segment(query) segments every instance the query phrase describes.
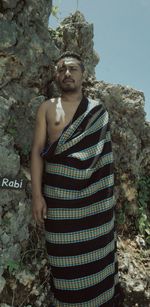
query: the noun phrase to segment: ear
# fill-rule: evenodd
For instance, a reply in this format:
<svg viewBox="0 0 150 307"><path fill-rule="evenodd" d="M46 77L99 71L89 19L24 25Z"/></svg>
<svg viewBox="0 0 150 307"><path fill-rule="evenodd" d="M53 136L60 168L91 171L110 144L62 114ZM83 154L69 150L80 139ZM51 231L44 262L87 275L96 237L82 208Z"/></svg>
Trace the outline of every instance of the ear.
<svg viewBox="0 0 150 307"><path fill-rule="evenodd" d="M82 76L84 82L87 77L87 73L84 69Z"/></svg>

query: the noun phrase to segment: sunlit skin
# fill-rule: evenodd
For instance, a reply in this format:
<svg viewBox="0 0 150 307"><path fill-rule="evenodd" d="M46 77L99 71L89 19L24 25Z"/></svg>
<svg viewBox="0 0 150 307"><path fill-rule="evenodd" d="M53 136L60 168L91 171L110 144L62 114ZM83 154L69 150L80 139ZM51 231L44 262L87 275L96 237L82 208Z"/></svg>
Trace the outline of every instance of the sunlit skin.
<svg viewBox="0 0 150 307"><path fill-rule="evenodd" d="M56 123L57 125L61 123L61 121L65 122L65 116L66 112L64 111L63 106L65 107L65 103L68 98L68 96L70 101L70 97L75 97L77 93L81 94L79 95L81 98L82 94L82 84L83 74L80 62L76 59L72 58L67 58L59 61L56 67L56 74L55 78L57 83L60 88L62 94L61 98L58 98L58 102L56 106ZM72 110L74 109L74 105L71 105ZM69 107L71 106L66 106Z"/></svg>
<svg viewBox="0 0 150 307"><path fill-rule="evenodd" d="M31 165L32 189L32 208L33 216L35 220L38 225L43 225L47 212L47 207L44 198L42 194L41 181L42 183L43 165L44 165L43 160L40 155L47 142L52 143L56 141L60 136L63 130L71 121L82 98L82 85L84 73L83 68L79 60L69 57L60 60L57 64L56 68L55 79L60 89L61 93L61 97L51 99L42 103L39 108L37 112L35 129L32 148Z"/></svg>
<svg viewBox="0 0 150 307"><path fill-rule="evenodd" d="M56 67L56 80L61 90L62 94L62 96L66 94L65 93L69 92L71 94L74 92L81 91L82 89L83 71L80 63L77 59L71 58L67 58L59 61Z"/></svg>

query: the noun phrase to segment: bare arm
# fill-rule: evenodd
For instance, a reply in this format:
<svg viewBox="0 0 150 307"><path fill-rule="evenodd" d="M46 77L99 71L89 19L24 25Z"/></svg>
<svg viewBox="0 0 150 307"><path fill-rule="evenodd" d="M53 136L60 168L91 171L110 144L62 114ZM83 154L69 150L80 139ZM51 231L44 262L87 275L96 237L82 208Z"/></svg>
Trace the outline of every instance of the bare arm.
<svg viewBox="0 0 150 307"><path fill-rule="evenodd" d="M46 102L42 103L38 110L36 118L35 128L32 146L31 161L31 171L32 193L32 208L33 216L36 222L39 224L43 223L43 219L46 214L46 204L44 199L42 195L42 184L43 164L43 160L40 155L40 154L44 147L46 139Z"/></svg>

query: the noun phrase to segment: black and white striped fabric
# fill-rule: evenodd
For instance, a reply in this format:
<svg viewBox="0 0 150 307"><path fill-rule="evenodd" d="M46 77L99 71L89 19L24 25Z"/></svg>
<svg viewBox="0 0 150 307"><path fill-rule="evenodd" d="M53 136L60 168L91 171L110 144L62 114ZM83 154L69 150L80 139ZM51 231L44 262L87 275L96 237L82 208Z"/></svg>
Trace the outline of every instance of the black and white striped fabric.
<svg viewBox="0 0 150 307"><path fill-rule="evenodd" d="M100 102L95 101L89 98L83 98L75 114L71 123L63 131L59 139L55 142L45 151L43 151L42 156L45 160L45 170L43 186L43 192L48 208L48 217L45 222L46 243L51 267L51 272L52 278L51 282L52 302L54 306L67 307L82 307L117 306L114 300L118 281L115 240L114 216L114 206L113 187L114 183L113 164L113 158L109 125L108 113Z"/></svg>

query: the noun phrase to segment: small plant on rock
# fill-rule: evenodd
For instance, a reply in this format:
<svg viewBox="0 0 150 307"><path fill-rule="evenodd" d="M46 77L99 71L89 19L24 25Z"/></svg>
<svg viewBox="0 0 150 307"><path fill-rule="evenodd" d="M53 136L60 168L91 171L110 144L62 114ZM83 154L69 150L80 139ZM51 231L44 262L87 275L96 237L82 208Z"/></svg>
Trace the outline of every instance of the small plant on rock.
<svg viewBox="0 0 150 307"><path fill-rule="evenodd" d="M150 203L150 177L148 176L142 176L138 183L138 206L139 204L138 211L138 216L136 222L136 226L140 233L140 234L144 236L147 243L148 244L150 244L150 215L148 210L148 206Z"/></svg>

